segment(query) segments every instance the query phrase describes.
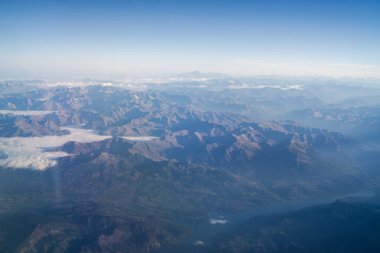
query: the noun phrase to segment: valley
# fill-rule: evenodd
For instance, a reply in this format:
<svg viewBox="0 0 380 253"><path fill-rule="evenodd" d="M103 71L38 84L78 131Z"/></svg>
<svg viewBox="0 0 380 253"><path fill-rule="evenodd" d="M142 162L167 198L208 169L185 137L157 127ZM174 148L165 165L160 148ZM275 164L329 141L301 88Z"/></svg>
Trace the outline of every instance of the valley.
<svg viewBox="0 0 380 253"><path fill-rule="evenodd" d="M2 94L0 101L1 110L0 141L0 199L3 204L0 208L0 249L12 252L38 252L50 250L60 252L157 252L205 250L230 250L214 240L239 224L259 215L278 214L321 203L329 203L346 194L367 191L377 191L379 173L373 173L377 163L376 150L363 149L363 144L376 143L376 138L369 142L350 131L342 131L320 121L309 121L309 114L298 113L304 108L323 107L323 99L311 94L309 86L266 86L234 88L227 104L217 108L202 104L204 100L202 93L170 90L171 84L153 85L145 91L135 91L125 87L96 85L35 89L23 92ZM279 106L278 115L290 115L288 120L271 114L263 118L234 106L242 101L241 97L253 98L252 103L243 102L251 108L263 108L264 104L273 106L277 100L287 104L296 96L299 101L288 107ZM224 95L229 86L224 87L222 79L219 86L204 84L205 95L214 99L216 105L225 101ZM351 129L368 118L359 117L353 126L350 120L338 121ZM360 115L355 110L342 106L353 115ZM18 238L8 244L10 237ZM267 102L260 101L264 96ZM229 245L235 244L232 238ZM26 233L17 233L21 229Z"/></svg>

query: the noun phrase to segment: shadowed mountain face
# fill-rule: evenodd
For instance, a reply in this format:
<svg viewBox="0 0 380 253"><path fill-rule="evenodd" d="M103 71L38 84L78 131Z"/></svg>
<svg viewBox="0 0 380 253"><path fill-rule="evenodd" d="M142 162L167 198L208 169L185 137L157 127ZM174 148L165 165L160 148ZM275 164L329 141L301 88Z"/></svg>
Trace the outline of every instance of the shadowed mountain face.
<svg viewBox="0 0 380 253"><path fill-rule="evenodd" d="M184 235L184 231L179 230L172 225L168 224L164 226L157 224L153 220L135 219L130 219L122 217L106 216L98 214L97 206L92 203L84 203L80 205L68 208L64 205L51 209L45 210L40 214L30 214L6 216L1 217L0 222L1 229L0 232L0 251L5 252L97 252L149 252L157 249L163 247L177 243L178 239Z"/></svg>
<svg viewBox="0 0 380 253"><path fill-rule="evenodd" d="M169 160L153 160L140 153L134 152L134 145L120 137L116 137L108 140L86 144L71 142L63 146L64 150L70 153L75 152L71 156L60 161L60 167L55 169L61 172L62 184L68 189L74 190L73 193L88 194L89 198L95 197L92 193L97 192L96 197L97 201L105 201L104 206L114 206L112 213L121 209L123 213L135 208L142 208L141 212L132 212L142 214L147 213L166 212L172 215L184 215L188 212L196 214L201 211L221 209L237 208L250 205L257 201L264 201L272 195L263 187L246 178L239 178L234 174L208 166ZM260 195L263 199L249 199L250 195ZM234 200L234 195L242 197ZM198 217L187 217L191 220ZM81 178L75 175L81 173ZM113 202L117 198L120 202ZM164 208L161 203L166 203Z"/></svg>
<svg viewBox="0 0 380 253"><path fill-rule="evenodd" d="M209 129L200 127L194 131L184 129L179 131L176 131L160 139L149 142L138 143L135 149L145 154L150 157L175 159L181 161L188 161L196 163L212 165L221 167L250 168L257 166L264 167L267 162L267 167L273 167L272 162L281 164L284 168L300 168L304 166L311 166L313 163L313 153L322 153L327 154L331 152L338 155L340 147L350 142L349 139L336 133L330 133L326 131L317 129L309 129L297 126L291 123L277 123L273 122L251 123L243 122L231 130L227 130L223 124L207 124Z"/></svg>
<svg viewBox="0 0 380 253"><path fill-rule="evenodd" d="M342 252L377 252L380 246L379 238L380 234L380 223L379 206L362 203L355 203L343 202L338 200L332 204L305 209L299 211L281 215L264 216L255 218L233 228L229 232L215 240L213 245L206 252L240 252L245 253L252 252L299 252L327 252L325 253Z"/></svg>
<svg viewBox="0 0 380 253"><path fill-rule="evenodd" d="M129 252L149 252L155 249L176 245L183 236L189 233L186 228L187 225L204 219L205 211L215 209L234 209L252 205L252 201L257 203L266 201L265 198L272 198L269 193L245 179L238 179L224 172L206 167L166 161L157 162L146 158L142 155L129 153L132 144L120 138L115 138L108 140L89 144L75 143L68 143L62 148L76 154L61 160L58 167L41 173L27 175L29 184L17 189L12 188L26 179L17 176L13 170L4 170L1 178L8 183L2 185L1 193L13 196L14 200L7 199L10 206L2 207L2 211L17 213L16 217L3 216L5 223L0 225L4 229L2 247L20 252L48 252L52 250L59 252ZM11 226L7 222L20 224L15 233L20 244L13 245L9 239L12 235ZM95 203L97 206L81 204L83 201ZM22 196L29 196L22 203L18 202ZM19 234L18 229L22 229L25 233ZM33 210L33 216L26 209ZM253 198L256 194L260 197ZM44 210L48 207L49 211Z"/></svg>
<svg viewBox="0 0 380 253"><path fill-rule="evenodd" d="M62 135L70 133L66 130L62 130L54 121L51 121L42 116L15 116L10 114L6 115L0 115L0 137L12 137L19 136L24 137L33 136L56 135Z"/></svg>
<svg viewBox="0 0 380 253"><path fill-rule="evenodd" d="M182 91L174 86L153 87L146 91L133 91L120 88L97 86L67 88L61 87L3 94L0 99L0 157L4 165L0 170L0 234L0 252L149 252L170 249L197 235L194 225L207 224L211 214L235 213L244 212L281 201L297 201L331 197L365 188L377 188L377 173L370 174L368 168L375 168L376 150L367 151L363 141L349 131L342 133L321 128L317 124L307 126L288 120L280 115L303 117L299 122L306 122L310 104L329 109L323 102L330 99L326 94L318 98L312 90L276 86L260 87L250 90L229 90L229 80L218 86L210 86L204 93L188 92L185 83ZM212 245L206 244L207 249L220 252L308 252L309 247L315 247L313 239L320 235L311 233L305 238L298 236L307 230L299 224L304 223L316 228L315 232L325 229L335 231L323 222L334 224L336 216L327 214L332 206L312 210L312 214L300 212L288 217L295 226L294 230L279 218L273 217L267 218L261 223L254 219L247 222L254 227L261 226L260 231L234 229L223 242L217 241ZM250 118L259 110L261 114L278 109L276 120ZM4 162L21 157L33 161L27 169L17 162ZM340 202L335 204L339 217L348 215ZM40 153L44 159L51 157L50 164L38 158ZM349 120L342 120L341 124L351 128ZM72 125L85 129L74 133ZM358 121L367 121L356 113ZM313 222L307 223L307 216L313 217ZM36 142L28 148L28 140ZM59 137L66 136L64 145ZM91 133L84 138L85 130ZM378 145L375 140L370 145Z"/></svg>

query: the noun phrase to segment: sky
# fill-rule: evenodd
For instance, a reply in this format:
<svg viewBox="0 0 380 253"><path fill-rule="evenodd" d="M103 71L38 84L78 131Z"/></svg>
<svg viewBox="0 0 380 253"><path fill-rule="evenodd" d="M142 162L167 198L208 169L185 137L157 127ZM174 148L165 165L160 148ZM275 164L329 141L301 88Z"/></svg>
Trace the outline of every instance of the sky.
<svg viewBox="0 0 380 253"><path fill-rule="evenodd" d="M369 77L380 78L380 1L376 0L235 0L194 0L190 1L172 0L131 1L111 0L51 0L47 1L25 0L0 0L0 79L67 78L71 77L108 78L117 76L171 74L191 71L214 72L238 75L340 76Z"/></svg>

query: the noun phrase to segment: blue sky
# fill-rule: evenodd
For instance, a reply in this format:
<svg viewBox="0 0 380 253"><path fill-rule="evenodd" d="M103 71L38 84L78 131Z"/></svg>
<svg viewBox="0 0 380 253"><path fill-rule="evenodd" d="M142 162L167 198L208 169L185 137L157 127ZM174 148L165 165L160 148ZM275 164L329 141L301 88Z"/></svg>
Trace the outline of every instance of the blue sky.
<svg viewBox="0 0 380 253"><path fill-rule="evenodd" d="M162 74L184 72L196 70L208 72L220 72L232 74L253 75L271 74L286 75L371 76L380 77L380 1L372 0L341 0L337 1L287 0L263 0L259 1L237 0L192 1L170 0L135 1L59 0L42 1L26 0L0 0L0 78L97 77L107 77L140 74Z"/></svg>

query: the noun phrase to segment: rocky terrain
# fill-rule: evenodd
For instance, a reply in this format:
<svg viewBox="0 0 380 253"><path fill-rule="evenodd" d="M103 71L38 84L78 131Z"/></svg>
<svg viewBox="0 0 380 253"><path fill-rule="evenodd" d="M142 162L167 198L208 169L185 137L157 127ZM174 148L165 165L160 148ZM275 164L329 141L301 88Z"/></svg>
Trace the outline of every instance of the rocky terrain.
<svg viewBox="0 0 380 253"><path fill-rule="evenodd" d="M194 234L193 225L207 223L209 214L217 212L238 213L280 201L295 201L329 197L376 186L377 176L362 168L374 168L376 151L366 152L358 138L313 124L306 126L277 115L295 115L308 119L303 113L311 105L322 105L329 97L316 98L312 91L289 85L279 86L271 84L240 92L238 88L228 93L231 80L226 78L220 87L211 81L206 92L201 93L185 91L191 83L182 83L184 89L181 94L173 83L160 90L158 85L145 92L110 86L96 86L33 88L17 93L2 93L0 100L0 132L2 144L0 159L9 159L10 155L29 157L17 150L17 138L22 138L24 146L29 139L42 144L33 147L33 156L39 153L50 154L55 163L45 163L40 167L33 168L40 158L27 168L6 166L0 169L0 215L0 251L11 252L149 252L168 250L182 243ZM308 248L294 236L287 245L275 240L277 234L265 234L263 241L252 236L250 230L244 230L248 235L240 235L239 228L222 243L217 241L208 250L231 252L239 243L238 252L270 252ZM79 127L93 132L83 143L73 138L63 145L52 146L51 141L63 135L73 136L68 126ZM253 118L254 112L275 111L277 107L276 120ZM287 227L275 227L275 231L284 231L291 234ZM49 136L49 146L39 139ZM9 145L15 145L12 149L13 154L9 153ZM91 142L94 135L102 137ZM362 115L351 110L352 115Z"/></svg>

